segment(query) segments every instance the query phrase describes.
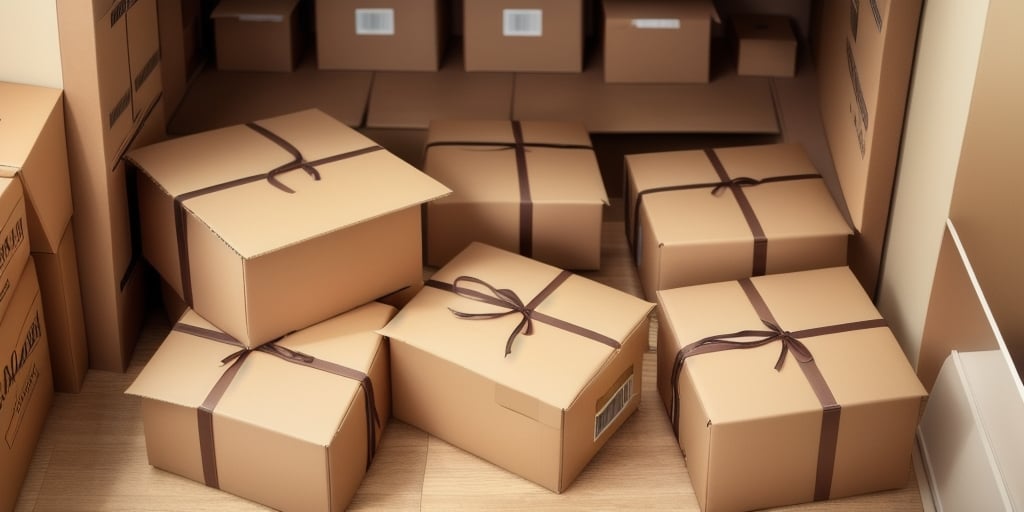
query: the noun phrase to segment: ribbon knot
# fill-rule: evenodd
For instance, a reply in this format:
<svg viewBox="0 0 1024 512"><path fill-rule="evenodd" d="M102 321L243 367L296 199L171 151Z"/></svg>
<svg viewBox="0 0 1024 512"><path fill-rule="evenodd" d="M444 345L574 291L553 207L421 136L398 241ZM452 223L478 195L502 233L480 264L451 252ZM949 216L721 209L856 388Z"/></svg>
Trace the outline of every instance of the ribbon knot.
<svg viewBox="0 0 1024 512"><path fill-rule="evenodd" d="M302 169L316 181L321 179L319 171L309 162L304 157L296 147L281 137L267 129L255 123L247 123L246 126L274 142L280 147L289 153L293 157L292 161L283 164L268 172L266 178L269 183L279 189L287 193L295 193L295 191L278 180L276 176L282 173L297 169Z"/></svg>
<svg viewBox="0 0 1024 512"><path fill-rule="evenodd" d="M726 188L733 187L755 186L760 184L763 182L758 179L747 177L736 177L720 182L712 189L711 193L716 196L720 196Z"/></svg>
<svg viewBox="0 0 1024 512"><path fill-rule="evenodd" d="M516 336L521 333L527 335L533 335L533 308L527 306L517 294L512 289L499 289L480 279L470 276L459 276L453 281L452 290L456 294L465 298L506 308L506 311L484 312L463 312L450 307L448 308L456 317L473 320L498 318L518 313L523 317L508 337L505 348L505 357L509 355ZM461 282L469 282L485 287L491 295L460 285Z"/></svg>

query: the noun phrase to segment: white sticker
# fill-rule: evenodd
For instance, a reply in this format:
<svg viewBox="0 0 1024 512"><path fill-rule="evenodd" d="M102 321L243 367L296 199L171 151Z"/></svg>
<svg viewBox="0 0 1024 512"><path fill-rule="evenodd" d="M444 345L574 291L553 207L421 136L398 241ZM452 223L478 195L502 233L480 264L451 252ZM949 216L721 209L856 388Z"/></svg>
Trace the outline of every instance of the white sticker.
<svg viewBox="0 0 1024 512"><path fill-rule="evenodd" d="M542 9L503 9L503 36L538 37L542 36Z"/></svg>
<svg viewBox="0 0 1024 512"><path fill-rule="evenodd" d="M355 26L357 35L385 35L390 36L395 34L394 13L394 9L390 8L364 8L360 9L355 9Z"/></svg>
<svg viewBox="0 0 1024 512"><path fill-rule="evenodd" d="M639 29L680 29L680 19L632 19L631 22L632 27Z"/></svg>

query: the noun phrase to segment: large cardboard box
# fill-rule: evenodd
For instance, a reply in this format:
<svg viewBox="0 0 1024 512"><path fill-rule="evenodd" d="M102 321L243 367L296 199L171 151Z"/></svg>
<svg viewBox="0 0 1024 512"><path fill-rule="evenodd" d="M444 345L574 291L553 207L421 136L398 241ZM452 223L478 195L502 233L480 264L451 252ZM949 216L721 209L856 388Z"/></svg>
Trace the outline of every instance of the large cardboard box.
<svg viewBox="0 0 1024 512"><path fill-rule="evenodd" d="M821 177L799 144L773 144L767 145L626 155L625 224L645 294L652 301L659 290L767 274L845 265L851 229L841 214Z"/></svg>
<svg viewBox="0 0 1024 512"><path fill-rule="evenodd" d="M29 259L29 238L27 224L26 211L21 180L9 178L0 178L0 319L9 306L13 297L13 293Z"/></svg>
<svg viewBox="0 0 1024 512"><path fill-rule="evenodd" d="M288 72L294 69L301 55L304 38L300 23L299 0L264 0L257 2L242 0L221 0L210 14L214 24L217 69L221 70L244 71L277 71Z"/></svg>
<svg viewBox="0 0 1024 512"><path fill-rule="evenodd" d="M798 42L789 18L784 16L762 15L737 15L732 17L732 25L736 40L737 62L737 74L745 76L759 76L792 77L796 72Z"/></svg>
<svg viewBox="0 0 1024 512"><path fill-rule="evenodd" d="M424 172L453 189L452 195L427 204L425 259L429 266L442 266L475 240L531 257L562 268L595 270L600 267L602 215L608 200L588 133L579 123L513 121L437 121L430 124L426 142Z"/></svg>
<svg viewBox="0 0 1024 512"><path fill-rule="evenodd" d="M314 109L173 139L129 152L126 157L137 171L143 254L156 270L193 309L246 346L253 347L335 315L422 280L421 204L447 194L451 191L339 121Z"/></svg>
<svg viewBox="0 0 1024 512"><path fill-rule="evenodd" d="M400 71L436 71L439 67L447 39L447 3L439 0L316 0L315 7L317 56L319 69L383 70Z"/></svg>
<svg viewBox="0 0 1024 512"><path fill-rule="evenodd" d="M2 361L3 382L0 388L0 479L0 509L13 511L26 475L53 399L53 387L46 332L34 264L30 260L13 291L12 303L0 322L0 354L4 354Z"/></svg>
<svg viewBox="0 0 1024 512"><path fill-rule="evenodd" d="M583 26L583 0L463 0L463 35L465 70L470 71L495 71L582 72L584 43Z"/></svg>
<svg viewBox="0 0 1024 512"><path fill-rule="evenodd" d="M852 272L844 266L664 290L658 293L658 391L672 419L698 501L705 512L750 510L821 500L902 487L908 483L915 432L926 394L897 342Z"/></svg>
<svg viewBox="0 0 1024 512"><path fill-rule="evenodd" d="M80 391L88 370L89 360L75 240L73 227L69 221L56 253L33 252L32 257L36 265L46 323L55 391L75 393Z"/></svg>
<svg viewBox="0 0 1024 512"><path fill-rule="evenodd" d="M161 56L161 74L165 105L168 111L173 113L185 95L189 83L203 59L202 51L203 45L202 33L198 29L202 21L200 17L200 0L157 0Z"/></svg>
<svg viewBox="0 0 1024 512"><path fill-rule="evenodd" d="M374 332L394 315L394 307L373 303L286 336L280 340L251 351L191 311L186 311L126 393L140 396L148 459L151 465L279 510L314 511L341 511L346 508L371 463L390 413L389 360L386 340Z"/></svg>
<svg viewBox="0 0 1024 512"><path fill-rule="evenodd" d="M639 405L643 370L642 356L648 347L649 313L654 305L619 291L525 257L475 242L439 271L380 333L391 338L393 404L395 417L553 491L563 492Z"/></svg>

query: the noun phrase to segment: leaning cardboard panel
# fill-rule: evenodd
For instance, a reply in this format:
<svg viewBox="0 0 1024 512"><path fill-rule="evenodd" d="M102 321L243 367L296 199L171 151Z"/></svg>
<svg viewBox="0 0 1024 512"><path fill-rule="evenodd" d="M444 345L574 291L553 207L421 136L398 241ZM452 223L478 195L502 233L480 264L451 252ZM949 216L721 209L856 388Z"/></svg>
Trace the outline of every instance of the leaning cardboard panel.
<svg viewBox="0 0 1024 512"><path fill-rule="evenodd" d="M528 2L503 0L463 0L463 38L465 67L466 71L555 72L580 72L583 68L583 0L532 0Z"/></svg>
<svg viewBox="0 0 1024 512"><path fill-rule="evenodd" d="M649 313L653 305L619 291L528 258L475 242L438 272L380 333L391 338L394 416L557 493L566 489L605 443L639 405L643 366L642 357L648 346Z"/></svg>
<svg viewBox="0 0 1024 512"><path fill-rule="evenodd" d="M420 205L451 191L347 126L317 110L308 110L174 139L129 152L126 157L137 170L143 255L191 308L250 348L330 317L422 280Z"/></svg>
<svg viewBox="0 0 1024 512"><path fill-rule="evenodd" d="M453 189L453 194L429 204L426 209L426 263L433 266L442 266L473 241L480 241L564 268L596 271L600 266L602 215L608 200L588 133L579 123L512 121L437 121L430 124L426 142L424 172Z"/></svg>
<svg viewBox="0 0 1024 512"><path fill-rule="evenodd" d="M301 55L304 37L300 25L299 0L265 0L257 3L244 0L220 0L210 15L214 25L217 68L221 70L240 71L275 71L288 72L294 69Z"/></svg>
<svg viewBox="0 0 1024 512"><path fill-rule="evenodd" d="M319 69L414 71L438 71L447 37L447 3L436 0L387 0L372 2L360 0L315 0L317 58Z"/></svg>
<svg viewBox="0 0 1024 512"><path fill-rule="evenodd" d="M29 259L29 247L30 243L28 233L25 203L23 196L23 190L20 180L8 178L0 178L0 319L12 301L13 293Z"/></svg>
<svg viewBox="0 0 1024 512"><path fill-rule="evenodd" d="M43 306L45 314L55 391L76 393L80 391L87 372L89 360L76 250L76 245L73 228L69 221L60 245L55 253L33 252L32 256L37 268Z"/></svg>
<svg viewBox="0 0 1024 512"><path fill-rule="evenodd" d="M672 289L659 292L658 391L669 413L698 499L704 511L741 511L821 500L902 487L908 483L916 427L926 394L897 342L848 267L829 268Z"/></svg>
<svg viewBox="0 0 1024 512"><path fill-rule="evenodd" d="M154 466L279 510L343 511L355 493L372 460L390 413L389 370L387 342L374 332L394 315L393 307L373 303L291 334L277 342L249 350L190 310L182 316L126 393L142 397L142 414L149 462Z"/></svg>
<svg viewBox="0 0 1024 512"><path fill-rule="evenodd" d="M631 244L645 294L652 301L657 290L767 274L845 265L850 228L839 211L819 174L799 144L774 144L768 145L626 155L625 212L627 238Z"/></svg>

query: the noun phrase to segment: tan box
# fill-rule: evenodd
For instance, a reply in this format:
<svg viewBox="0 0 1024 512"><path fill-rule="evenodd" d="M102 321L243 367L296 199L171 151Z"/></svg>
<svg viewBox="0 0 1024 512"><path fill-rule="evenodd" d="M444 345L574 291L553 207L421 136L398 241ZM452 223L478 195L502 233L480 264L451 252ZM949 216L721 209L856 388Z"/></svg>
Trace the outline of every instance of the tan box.
<svg viewBox="0 0 1024 512"><path fill-rule="evenodd" d="M89 360L74 233L72 225L69 221L60 245L55 253L33 252L32 257L36 264L46 323L55 391L62 392L79 393L87 373Z"/></svg>
<svg viewBox="0 0 1024 512"><path fill-rule="evenodd" d="M436 0L316 0L315 7L318 68L324 69L415 71L438 71L447 38L446 3Z"/></svg>
<svg viewBox="0 0 1024 512"><path fill-rule="evenodd" d="M649 313L653 305L619 291L528 258L475 242L438 272L380 333L391 338L393 404L395 417L553 491L563 492L639 405L643 367L642 357L648 348Z"/></svg>
<svg viewBox="0 0 1024 512"><path fill-rule="evenodd" d="M761 275L845 265L851 229L841 214L821 177L799 144L772 144L768 145L626 155L625 214L627 233L645 294L652 301L657 290Z"/></svg>
<svg viewBox="0 0 1024 512"><path fill-rule="evenodd" d="M15 290L30 257L29 240L25 203L21 181L15 178L0 178L0 319L10 304Z"/></svg>
<svg viewBox="0 0 1024 512"><path fill-rule="evenodd" d="M161 56L162 85L165 105L168 111L174 112L184 97L189 83L202 59L200 53L200 35L197 29L201 22L199 10L200 0L157 0Z"/></svg>
<svg viewBox="0 0 1024 512"><path fill-rule="evenodd" d="M910 475L916 428L926 395L898 343L848 267L821 269L659 291L658 391L669 412L697 498L704 512L742 511L808 502L904 487Z"/></svg>
<svg viewBox="0 0 1024 512"><path fill-rule="evenodd" d="M424 172L452 189L452 195L426 205L426 230L425 261L430 266L443 266L471 242L479 241L560 267L581 270L597 270L600 266L602 215L608 200L588 133L579 123L499 121L437 121L430 124L426 142Z"/></svg>
<svg viewBox="0 0 1024 512"><path fill-rule="evenodd" d="M302 51L302 33L298 8L299 0L262 0L255 2L248 0L221 0L210 14L214 24L214 40L217 68L221 70L244 71L272 71L289 72L295 68Z"/></svg>
<svg viewBox="0 0 1024 512"><path fill-rule="evenodd" d="M0 354L4 354L2 361L3 384L0 388L0 491L0 509L13 510L15 506L53 399L53 386L46 332L34 264L29 260L14 290L10 306L0 322Z"/></svg>
<svg viewBox="0 0 1024 512"><path fill-rule="evenodd" d="M710 81L710 63L712 24L720 22L712 0L603 0L604 14L604 80L611 83L706 83Z"/></svg>
<svg viewBox="0 0 1024 512"><path fill-rule="evenodd" d="M795 77L798 49L798 43L789 18L784 16L760 15L739 15L731 17L735 34L737 49L737 74L745 76Z"/></svg>
<svg viewBox="0 0 1024 512"><path fill-rule="evenodd" d="M465 70L470 71L492 71L581 72L583 67L583 0L463 0L463 35Z"/></svg>
<svg viewBox="0 0 1024 512"><path fill-rule="evenodd" d="M250 351L190 310L179 320L126 393L142 397L142 413L148 459L151 465L279 510L343 511L350 502L373 458L390 411L388 343L373 331L386 323L395 313L392 307L373 303L286 336L281 340Z"/></svg>
<svg viewBox="0 0 1024 512"><path fill-rule="evenodd" d="M308 110L174 139L128 152L127 158L137 170L143 255L191 308L250 348L330 317L422 280L420 204L450 193L448 189L347 126L317 110Z"/></svg>

